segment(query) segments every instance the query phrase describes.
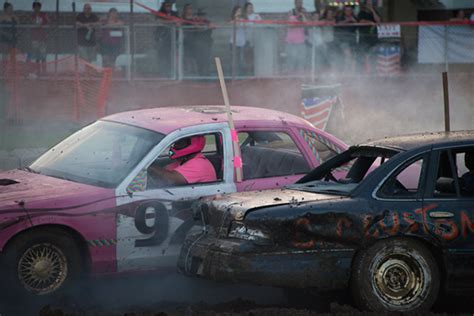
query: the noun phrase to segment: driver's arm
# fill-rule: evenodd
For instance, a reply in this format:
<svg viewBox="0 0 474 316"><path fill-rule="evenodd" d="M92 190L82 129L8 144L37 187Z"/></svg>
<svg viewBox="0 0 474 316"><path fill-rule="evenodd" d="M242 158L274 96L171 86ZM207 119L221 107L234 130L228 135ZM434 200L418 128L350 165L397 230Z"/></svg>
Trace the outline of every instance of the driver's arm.
<svg viewBox="0 0 474 316"><path fill-rule="evenodd" d="M173 170L174 171L167 170L167 169L152 165L148 169L148 170L154 178L165 181L167 184L174 185L183 185L187 184L187 180L178 172Z"/></svg>

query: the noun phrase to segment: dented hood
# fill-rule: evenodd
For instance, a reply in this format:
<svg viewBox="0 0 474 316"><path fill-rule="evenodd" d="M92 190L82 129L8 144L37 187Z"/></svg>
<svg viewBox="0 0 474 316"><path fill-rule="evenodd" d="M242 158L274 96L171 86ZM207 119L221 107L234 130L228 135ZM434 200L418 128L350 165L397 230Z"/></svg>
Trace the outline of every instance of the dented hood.
<svg viewBox="0 0 474 316"><path fill-rule="evenodd" d="M271 206L319 201L335 199L340 199L341 196L300 191L288 189L275 189L273 190L246 192L223 195L216 197L201 206L201 212L203 212L209 224L219 230L220 227L226 227L233 220L242 220L249 211L259 208Z"/></svg>
<svg viewBox="0 0 474 316"><path fill-rule="evenodd" d="M113 190L100 188L88 185L73 182L33 173L20 170L11 170L13 171L0 172L0 211L18 207L19 203L23 201L25 208L58 208L73 207L84 203L88 203L113 196L114 194Z"/></svg>

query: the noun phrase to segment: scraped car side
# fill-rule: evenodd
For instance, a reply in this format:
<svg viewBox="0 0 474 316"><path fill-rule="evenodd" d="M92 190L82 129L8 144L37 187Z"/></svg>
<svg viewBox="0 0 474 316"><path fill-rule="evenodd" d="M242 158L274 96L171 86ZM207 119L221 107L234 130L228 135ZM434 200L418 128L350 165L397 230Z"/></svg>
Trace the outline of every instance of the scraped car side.
<svg viewBox="0 0 474 316"><path fill-rule="evenodd" d="M1 272L7 277L9 289L29 295L52 295L68 286L74 286L82 274L102 275L143 270L173 270L184 238L191 225L191 206L202 197L217 194L280 187L294 182L315 166L346 148L344 144L327 133L317 130L304 120L281 112L249 107L232 107L233 116L243 155L244 181L234 181L234 154L232 150L232 139L225 108L220 106L195 106L151 109L115 114L91 124L51 149L26 169L0 173L0 252ZM152 166L165 167L171 162L168 154L170 146L181 139L201 134L207 141L202 154L212 163L218 181L183 185L165 185L148 171ZM268 162L268 157L273 157L273 163Z"/></svg>
<svg viewBox="0 0 474 316"><path fill-rule="evenodd" d="M409 136L390 139L353 147L315 169L296 184L284 189L226 195L209 199L196 208L195 212L201 216L204 229L189 234L182 249L178 267L185 273L217 280L242 281L272 286L310 288L322 290L352 288L354 299L360 308L376 311L392 311L403 312L429 309L436 299L441 288L454 293L474 289L474 266L470 264L474 258L474 192L464 191L461 176L467 172L463 158L474 149L474 132L459 132ZM347 175L342 180L334 176L334 170L349 168Z"/></svg>

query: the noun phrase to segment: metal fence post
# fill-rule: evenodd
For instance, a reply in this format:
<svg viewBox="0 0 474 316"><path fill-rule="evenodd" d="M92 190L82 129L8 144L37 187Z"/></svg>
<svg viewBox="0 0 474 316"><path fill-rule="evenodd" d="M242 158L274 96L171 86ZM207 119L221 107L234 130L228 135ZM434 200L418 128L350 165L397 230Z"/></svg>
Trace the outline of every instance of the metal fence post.
<svg viewBox="0 0 474 316"><path fill-rule="evenodd" d="M130 0L130 19L129 23L130 25L128 31L128 46L129 65L128 70L129 68L129 73L127 77L129 81L133 80L133 77L135 69L135 60L134 56L135 52L135 46L134 39L135 41L134 24L134 0ZM133 47L133 49L130 48Z"/></svg>
<svg viewBox="0 0 474 316"><path fill-rule="evenodd" d="M312 42L311 51L311 79L313 83L315 81L316 69L316 54L315 35L316 29L314 29L318 26L313 26L311 30L312 37L311 40L312 38L311 44Z"/></svg>
<svg viewBox="0 0 474 316"><path fill-rule="evenodd" d="M73 19L74 42L74 68L75 72L74 77L74 81L73 88L74 86L73 101L73 117L76 122L80 121L79 120L79 103L78 86L79 82L78 71L78 45L77 26L76 3L74 0L72 4L73 15L74 21Z"/></svg>
<svg viewBox="0 0 474 316"><path fill-rule="evenodd" d="M237 58L236 54L237 50L236 44L237 30L236 26L237 27L235 19L234 19L233 23L232 36L232 49L231 53L232 67L232 80L234 81L236 76L237 68Z"/></svg>
<svg viewBox="0 0 474 316"><path fill-rule="evenodd" d="M127 80L130 82L132 79L132 73L131 69L132 67L133 61L131 53L131 41L130 34L131 34L129 26L125 26L124 29L126 33L125 40L125 53L127 57L126 76Z"/></svg>
<svg viewBox="0 0 474 316"><path fill-rule="evenodd" d="M177 59L178 65L178 80L182 80L184 76L184 64L183 66L184 60L184 41L183 26L179 26L178 37L178 61Z"/></svg>
<svg viewBox="0 0 474 316"><path fill-rule="evenodd" d="M56 20L55 29L54 35L55 33L55 39L54 43L55 47L55 63L54 72L55 76L57 75L59 47L59 40L58 42L59 34L59 28L60 24L59 17L60 19L59 4L59 0L56 0L56 11L55 16Z"/></svg>
<svg viewBox="0 0 474 316"><path fill-rule="evenodd" d="M171 59L172 63L171 68L171 75L169 79L176 80L177 76L177 66L178 62L177 49L177 35L176 24L174 24L171 28L172 35L171 38L171 55L172 53Z"/></svg>

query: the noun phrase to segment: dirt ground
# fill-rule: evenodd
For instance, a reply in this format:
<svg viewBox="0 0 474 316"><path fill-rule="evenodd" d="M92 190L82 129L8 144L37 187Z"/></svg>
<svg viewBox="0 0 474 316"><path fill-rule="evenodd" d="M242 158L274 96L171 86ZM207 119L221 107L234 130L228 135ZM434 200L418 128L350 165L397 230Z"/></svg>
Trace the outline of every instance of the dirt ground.
<svg viewBox="0 0 474 316"><path fill-rule="evenodd" d="M21 303L5 302L0 302L0 315L22 315L61 316L65 315L78 316L86 315L103 316L115 316L124 315L128 316L171 315L187 316L236 315L252 316L257 315L295 315L299 316L320 315L379 315L375 313L362 313L352 306L349 297L346 293L327 293L317 296L305 294L299 291L288 292L281 289L240 284L227 284L187 277L174 273L165 276L159 275L134 276L90 281L79 286L75 292L68 296L61 297L48 302L35 302L22 300ZM422 315L473 315L474 309L474 302L466 297L442 297L432 311Z"/></svg>

